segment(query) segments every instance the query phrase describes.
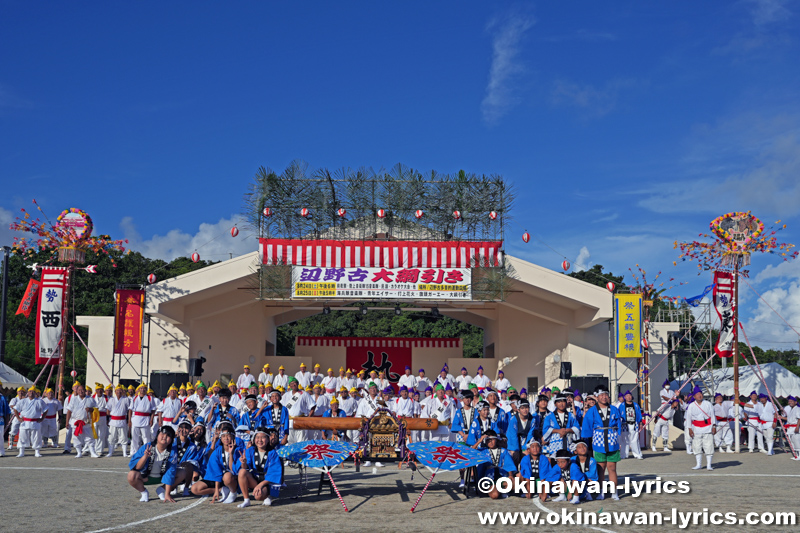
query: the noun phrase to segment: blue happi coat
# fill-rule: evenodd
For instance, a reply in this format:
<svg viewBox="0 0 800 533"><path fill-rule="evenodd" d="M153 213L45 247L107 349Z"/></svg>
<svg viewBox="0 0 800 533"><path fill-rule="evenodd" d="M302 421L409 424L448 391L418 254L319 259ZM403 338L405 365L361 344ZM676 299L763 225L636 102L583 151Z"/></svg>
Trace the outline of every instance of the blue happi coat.
<svg viewBox="0 0 800 533"><path fill-rule="evenodd" d="M528 431L524 437L520 437L518 417L517 415L510 415L508 427L506 434L508 444L507 445L509 451L519 451L527 449L528 444L534 435L534 431L537 425L538 419L538 415L532 414Z"/></svg>
<svg viewBox="0 0 800 533"><path fill-rule="evenodd" d="M623 419L618 409L610 404L608 408L608 421L604 423L599 410L598 404L587 411L584 416L583 427L585 433L590 433L592 440L592 451L608 454L616 452L620 449L619 435L622 430Z"/></svg>
<svg viewBox="0 0 800 533"><path fill-rule="evenodd" d="M279 441L283 439L288 433L290 416L287 408L281 405L277 405L281 409L280 422L277 426L273 420L273 412L276 405L271 405L264 409L262 414L266 421L267 427L274 427L278 429L279 433Z"/></svg>
<svg viewBox="0 0 800 533"><path fill-rule="evenodd" d="M208 459L206 470L203 477L205 481L219 482L223 482L223 477L226 472L230 472L234 476L238 475L238 471L231 470L224 460L224 446L219 441ZM231 453L233 457L233 464L235 469L236 462L239 457L239 454L246 449L237 443L232 449Z"/></svg>
<svg viewBox="0 0 800 533"><path fill-rule="evenodd" d="M550 471L552 468L550 461L545 455L539 455L538 472L538 476L534 476L533 472L532 457L530 454L523 457L520 463L519 471L522 477L526 479L531 479L548 480L551 476Z"/></svg>
<svg viewBox="0 0 800 533"><path fill-rule="evenodd" d="M267 451L267 458L262 470L259 469L255 459L256 449L255 445L246 449L245 456L246 463L245 468L259 480L263 476L264 480L272 484L279 484L282 482L283 468L280 458L275 449ZM240 453L237 453L234 460L234 469L237 473L242 466Z"/></svg>
<svg viewBox="0 0 800 533"><path fill-rule="evenodd" d="M477 478L489 477L495 479L498 477L508 477L509 474L517 471L516 465L514 463L513 459L507 449L503 448L498 448L499 452L498 464L496 465L491 461L485 462L478 465L477 470Z"/></svg>
<svg viewBox="0 0 800 533"><path fill-rule="evenodd" d="M567 412L567 422L565 429L572 430L572 439L568 439L569 435L563 437L552 432L556 429L562 429L556 417L557 410L546 415L543 426L543 439L544 452L549 454L563 448L563 439L567 438L568 442L572 442L580 438L580 427L575 417L572 413Z"/></svg>
<svg viewBox="0 0 800 533"><path fill-rule="evenodd" d="M178 460L177 453L174 447L170 449L171 450L167 460L168 465L161 479L162 483L166 485L174 485L178 466ZM153 446L151 442L143 446L140 446L129 462L129 470L137 470L136 465L143 456L146 450ZM156 451L155 450L142 469L138 470L143 475L154 458ZM161 473L150 471L149 476L158 477Z"/></svg>

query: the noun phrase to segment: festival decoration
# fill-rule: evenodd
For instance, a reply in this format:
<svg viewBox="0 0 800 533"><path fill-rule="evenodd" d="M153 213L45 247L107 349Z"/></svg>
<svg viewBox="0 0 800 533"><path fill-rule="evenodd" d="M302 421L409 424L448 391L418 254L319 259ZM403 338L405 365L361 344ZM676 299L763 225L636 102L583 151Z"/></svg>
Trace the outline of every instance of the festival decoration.
<svg viewBox="0 0 800 533"><path fill-rule="evenodd" d="M649 342L647 338L642 338L641 344L643 349L646 350L649 348Z"/></svg>
<svg viewBox="0 0 800 533"><path fill-rule="evenodd" d="M272 215L272 211L271 208L267 207L264 207L262 213L264 217L269 217Z"/></svg>
<svg viewBox="0 0 800 533"><path fill-rule="evenodd" d="M300 215L305 218L307 218L309 215L309 209L307 208L302 208L300 211Z"/></svg>
<svg viewBox="0 0 800 533"><path fill-rule="evenodd" d="M71 377L73 378L77 377L77 371L73 370L70 373Z"/></svg>
<svg viewBox="0 0 800 533"><path fill-rule="evenodd" d="M378 208L377 213L378 218L385 218L385 210L383 209L379 209Z"/></svg>
<svg viewBox="0 0 800 533"><path fill-rule="evenodd" d="M200 258L200 257L199 253L195 252L191 255L191 260L195 263L199 262Z"/></svg>
<svg viewBox="0 0 800 533"><path fill-rule="evenodd" d="M409 450L415 454L417 460L421 463L431 472L431 476L411 509L412 514L437 473L441 470L450 471L467 468L491 461L489 450L485 448L478 450L465 446L460 445L454 442L450 444L446 442L432 441L416 442L408 445Z"/></svg>
<svg viewBox="0 0 800 533"><path fill-rule="evenodd" d="M612 282L608 282L606 285L607 290L612 293L614 292L616 287L615 283Z"/></svg>
<svg viewBox="0 0 800 533"><path fill-rule="evenodd" d="M97 273L97 265L89 265L82 270L84 270L88 273L95 274Z"/></svg>
<svg viewBox="0 0 800 533"><path fill-rule="evenodd" d="M40 288L40 282L34 279L30 279L23 297L15 314L18 315L22 314L28 319L35 305L35 302L38 302L38 292Z"/></svg>
<svg viewBox="0 0 800 533"><path fill-rule="evenodd" d="M15 237L12 246L12 252L25 257L43 251L58 251L60 261L82 263L85 259L85 254L89 251L99 254L105 254L111 258L112 265L116 266L111 253L116 251L124 253L127 240L112 240L108 235L91 236L93 225L90 217L82 210L75 208L71 208L60 214L55 224L51 224L48 220L32 219L31 214L22 208L23 215L10 225L10 229L21 232L30 233L35 236L29 238L21 237ZM33 202L39 211L43 211L34 198Z"/></svg>
<svg viewBox="0 0 800 533"><path fill-rule="evenodd" d="M571 265L570 262L565 259L562 263L561 265L563 270L566 271L568 271L569 270Z"/></svg>
<svg viewBox="0 0 800 533"><path fill-rule="evenodd" d="M157 279L155 274L153 273L152 273L147 276L147 280L149 284L153 284L155 283Z"/></svg>
<svg viewBox="0 0 800 533"><path fill-rule="evenodd" d="M419 210L419 209L415 211L415 216L417 219L421 219L422 218L424 214L423 210Z"/></svg>
<svg viewBox="0 0 800 533"><path fill-rule="evenodd" d="M492 220L496 220L498 217L498 215L496 211L491 211L489 214L489 218Z"/></svg>
<svg viewBox="0 0 800 533"><path fill-rule="evenodd" d="M60 348L64 324L64 317L67 306L66 292L68 273L66 268L60 267L42 267L41 289L39 293L38 314L35 343L36 364L56 364L60 358Z"/></svg>
<svg viewBox="0 0 800 533"><path fill-rule="evenodd" d="M327 475L345 512L349 511L331 475L331 470L343 462L354 453L357 448L357 444L340 441L316 440L309 440L278 448L278 455L283 458L320 471Z"/></svg>
<svg viewBox="0 0 800 533"><path fill-rule="evenodd" d="M236 237L237 237L239 233L239 229L235 226L233 226L230 231L231 236L235 238Z"/></svg>
<svg viewBox="0 0 800 533"><path fill-rule="evenodd" d="M132 354L142 354L143 324L145 297L145 290L121 289L116 291L115 296L116 303L114 329L114 353L131 355Z"/></svg>
<svg viewBox="0 0 800 533"><path fill-rule="evenodd" d="M659 280L662 273L660 270L652 281L653 282L647 282L646 273L637 263L636 266L638 273L636 273L630 268L628 269L635 283L627 286L630 292L634 294L642 294L645 307L649 307L659 300L672 301L680 300L680 297L665 297L663 293L677 286L685 285L688 282L676 282L675 278L671 278L666 282L655 283ZM645 312L645 320L649 315ZM665 283L672 283L666 287Z"/></svg>
<svg viewBox="0 0 800 533"><path fill-rule="evenodd" d="M346 213L346 210L343 208L339 208L337 211L337 215L342 218L345 217Z"/></svg>
<svg viewBox="0 0 800 533"><path fill-rule="evenodd" d="M680 259L684 261L697 261L699 271L698 276L702 271L722 269L733 269L735 259L740 257L740 266L750 265L750 256L754 253L766 253L779 255L786 261L798 257L798 251L792 252L793 244L778 242L776 234L787 227L779 220L771 227L765 230L764 223L748 212L730 212L715 219L710 224L711 234L698 234L702 238L715 238L712 242L695 241L681 242L675 241L674 248L681 250ZM743 275L748 276L747 271L741 271Z"/></svg>
<svg viewBox="0 0 800 533"><path fill-rule="evenodd" d="M528 243L530 239L530 235L528 232L524 232L522 236L522 238L523 242Z"/></svg>
<svg viewBox="0 0 800 533"><path fill-rule="evenodd" d="M461 213L459 210L455 210L454 212L453 210L453 216L454 220L459 220L461 217Z"/></svg>

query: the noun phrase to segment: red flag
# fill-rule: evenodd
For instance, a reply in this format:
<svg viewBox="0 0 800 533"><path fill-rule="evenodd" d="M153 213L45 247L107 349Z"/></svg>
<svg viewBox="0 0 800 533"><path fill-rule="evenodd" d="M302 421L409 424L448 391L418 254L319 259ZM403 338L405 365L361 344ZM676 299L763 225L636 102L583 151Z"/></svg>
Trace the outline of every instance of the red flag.
<svg viewBox="0 0 800 533"><path fill-rule="evenodd" d="M39 302L38 319L36 329L36 364L57 364L60 358L60 346L63 327L63 321L65 314L66 301L64 297L68 273L66 268L54 267L42 267L41 289L39 291Z"/></svg>
<svg viewBox="0 0 800 533"><path fill-rule="evenodd" d="M37 298L40 285L39 281L32 278L29 282L21 302L15 314L17 315L22 314L27 318L29 318L32 310L39 298Z"/></svg>
<svg viewBox="0 0 800 533"><path fill-rule="evenodd" d="M122 354L142 354L142 334L145 298L145 290L117 290L116 297L114 352Z"/></svg>

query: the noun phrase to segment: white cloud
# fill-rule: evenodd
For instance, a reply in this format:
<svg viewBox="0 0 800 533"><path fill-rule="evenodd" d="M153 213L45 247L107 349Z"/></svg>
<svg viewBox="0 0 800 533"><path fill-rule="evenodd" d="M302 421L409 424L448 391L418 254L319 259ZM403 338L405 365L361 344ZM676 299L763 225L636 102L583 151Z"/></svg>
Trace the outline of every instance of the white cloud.
<svg viewBox="0 0 800 533"><path fill-rule="evenodd" d="M749 9L745 25L727 44L714 50L715 53L724 54L739 54L752 52L769 45L788 43L791 39L791 35L785 31L784 24L794 15L786 6L790 0L750 0L743 3L733 3L736 8L746 5Z"/></svg>
<svg viewBox="0 0 800 533"><path fill-rule="evenodd" d="M492 35L492 43L493 51L488 83L486 89L486 94L481 104L483 119L490 124L495 123L512 109L521 99L515 95L514 81L516 77L523 72L524 68L518 59L520 41L535 22L533 18L518 11L514 11L501 18L495 18L487 25L487 29Z"/></svg>
<svg viewBox="0 0 800 533"><path fill-rule="evenodd" d="M617 104L620 91L636 84L631 79L616 79L608 82L602 87L598 88L590 84L582 85L564 80L558 80L554 82L551 97L552 102L557 105L569 105L583 110L593 117L601 117L613 111Z"/></svg>
<svg viewBox="0 0 800 533"><path fill-rule="evenodd" d="M178 257L187 257L197 250L203 260L219 261L256 251L258 247L257 238L245 229L246 225L240 217L235 216L228 219L222 219L213 224L207 223L202 223L195 234L189 234L177 229L172 230L163 235L155 235L144 241L136 229L133 217L124 217L120 223L120 227L125 237L129 242L128 247L150 258L157 258L169 261ZM240 232L236 238L231 237L230 230L234 224L238 225Z"/></svg>
<svg viewBox="0 0 800 533"><path fill-rule="evenodd" d="M583 246L580 250L579 253L574 262L574 268L575 272L588 270L590 268L591 264L589 260L591 255L587 247Z"/></svg>
<svg viewBox="0 0 800 533"><path fill-rule="evenodd" d="M0 208L0 246L11 246L13 243L14 237L22 237L26 236L25 234L11 230L9 226L13 223L15 218L14 214L10 211L1 207Z"/></svg>
<svg viewBox="0 0 800 533"><path fill-rule="evenodd" d="M763 348L790 349L797 349L800 338L795 331L800 332L800 283L796 280L783 287L778 287L762 292L762 299L757 300L757 306L751 321L743 320L744 326L752 344ZM794 330L789 327L786 322L794 327Z"/></svg>

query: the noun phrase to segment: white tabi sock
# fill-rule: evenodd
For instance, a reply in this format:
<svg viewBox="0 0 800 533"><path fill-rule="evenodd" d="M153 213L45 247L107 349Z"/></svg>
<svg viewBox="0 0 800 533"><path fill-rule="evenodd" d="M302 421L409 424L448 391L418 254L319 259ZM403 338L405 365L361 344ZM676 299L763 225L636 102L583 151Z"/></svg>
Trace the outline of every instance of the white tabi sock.
<svg viewBox="0 0 800 533"><path fill-rule="evenodd" d="M713 455L708 455L707 457L706 455L707 469L709 470L713 470L712 463L712 461Z"/></svg>
<svg viewBox="0 0 800 533"><path fill-rule="evenodd" d="M149 500L149 492L146 490L142 491L141 490L141 495L140 502L148 502Z"/></svg>
<svg viewBox="0 0 800 533"><path fill-rule="evenodd" d="M245 498L243 502L236 507L241 508L245 508L250 506L250 499L246 498Z"/></svg>
<svg viewBox="0 0 800 533"><path fill-rule="evenodd" d="M701 454L697 454L696 456L695 454L696 460L696 466L692 468L694 469L698 469L702 468L702 456Z"/></svg>
<svg viewBox="0 0 800 533"><path fill-rule="evenodd" d="M225 504L230 504L234 502L237 498L237 493L233 491L230 491L229 495L224 499L222 503Z"/></svg>

